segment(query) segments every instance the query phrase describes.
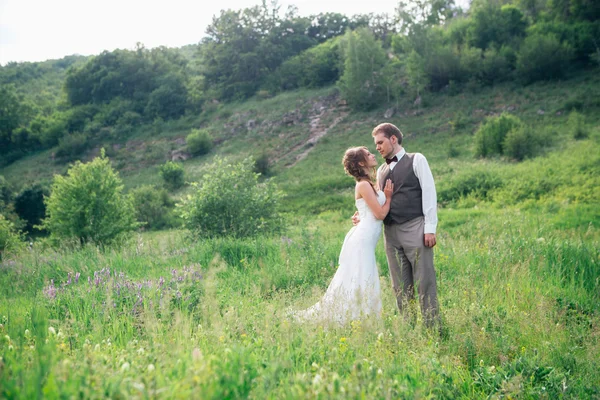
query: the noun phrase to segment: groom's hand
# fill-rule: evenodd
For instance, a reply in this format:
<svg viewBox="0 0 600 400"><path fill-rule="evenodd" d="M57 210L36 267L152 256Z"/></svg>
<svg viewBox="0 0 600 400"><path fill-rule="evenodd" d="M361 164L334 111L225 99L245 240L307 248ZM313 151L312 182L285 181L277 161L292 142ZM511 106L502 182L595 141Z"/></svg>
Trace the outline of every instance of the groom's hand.
<svg viewBox="0 0 600 400"><path fill-rule="evenodd" d="M357 210L352 217L352 222L355 227L360 221L359 214Z"/></svg>
<svg viewBox="0 0 600 400"><path fill-rule="evenodd" d="M435 234L427 233L425 234L424 235L424 243L426 247L430 247L431 248L435 246L436 244L436 236Z"/></svg>

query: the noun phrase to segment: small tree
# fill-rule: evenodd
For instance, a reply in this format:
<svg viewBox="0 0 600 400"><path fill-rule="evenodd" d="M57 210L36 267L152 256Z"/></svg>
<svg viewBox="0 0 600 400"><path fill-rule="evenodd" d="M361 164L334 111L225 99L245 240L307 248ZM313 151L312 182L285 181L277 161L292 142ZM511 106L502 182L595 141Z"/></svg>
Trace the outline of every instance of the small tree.
<svg viewBox="0 0 600 400"><path fill-rule="evenodd" d="M342 96L347 100L349 105L356 109L372 108L385 99L385 86L382 75L382 70L386 61L386 54L381 45L367 28L361 28L354 32L348 31L345 36L346 43L345 52L344 71L340 79L339 84Z"/></svg>
<svg viewBox="0 0 600 400"><path fill-rule="evenodd" d="M208 237L229 236L238 238L255 236L261 234L272 234L280 232L283 226L283 222L278 210L278 206L281 195L274 184L268 181L259 184L258 175L252 171L253 162L249 158L237 163L233 163L225 159L218 158L212 166L206 169L212 173L205 176L201 184L193 182L194 192L179 204L184 225L195 237Z"/></svg>
<svg viewBox="0 0 600 400"><path fill-rule="evenodd" d="M0 215L0 260L1 262L4 256L15 252L24 247L21 235L11 222L6 219L1 213Z"/></svg>
<svg viewBox="0 0 600 400"><path fill-rule="evenodd" d="M526 158L534 156L536 150L538 146L538 142L535 133L532 128L526 125L521 125L521 126L513 129L508 132L505 138L503 145L504 154L518 161L521 161Z"/></svg>
<svg viewBox="0 0 600 400"><path fill-rule="evenodd" d="M168 161L163 165L160 168L159 174L163 179L165 186L171 190L175 190L181 188L184 184L184 171L182 166L172 161Z"/></svg>
<svg viewBox="0 0 600 400"><path fill-rule="evenodd" d="M130 198L122 193L123 186L117 173L111 168L109 160L102 149L101 156L88 163L78 162L68 170L67 176L55 176L51 189L51 194L46 200L46 208L47 217L43 220L42 228L47 229L54 239L77 239L81 242L110 243L120 235L136 228L133 205Z"/></svg>
<svg viewBox="0 0 600 400"><path fill-rule="evenodd" d="M211 150L213 145L213 141L208 131L204 129L194 129L186 138L187 147L188 151L194 155L202 155L207 154Z"/></svg>
<svg viewBox="0 0 600 400"><path fill-rule="evenodd" d="M485 157L493 155L502 155L504 152L503 147L506 136L511 130L520 126L522 121L517 117L506 113L497 117L493 117L486 120L477 131L475 135L475 143L476 147L475 152L477 156Z"/></svg>

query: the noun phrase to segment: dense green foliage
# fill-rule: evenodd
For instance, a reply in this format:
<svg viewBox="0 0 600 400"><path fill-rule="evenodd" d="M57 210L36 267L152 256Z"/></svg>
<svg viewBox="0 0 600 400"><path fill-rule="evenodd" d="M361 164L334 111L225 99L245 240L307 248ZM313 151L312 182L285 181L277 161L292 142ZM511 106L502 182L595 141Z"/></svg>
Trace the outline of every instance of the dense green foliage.
<svg viewBox="0 0 600 400"><path fill-rule="evenodd" d="M185 183L184 176L185 172L182 166L176 162L168 161L160 167L159 173L164 182L165 187L171 190L176 190L182 187Z"/></svg>
<svg viewBox="0 0 600 400"><path fill-rule="evenodd" d="M11 255L18 252L24 246L22 236L19 231L15 228L14 224L5 218L4 215L0 214L0 263L6 255Z"/></svg>
<svg viewBox="0 0 600 400"><path fill-rule="evenodd" d="M283 221L280 214L279 205L281 195L277 188L271 181L258 182L259 175L252 171L253 161L248 158L239 162L234 162L220 158L207 168L209 172L200 183L193 183L193 193L184 199L180 205L181 215L185 226L194 236L205 238L224 236L238 238L251 237L263 234L279 234L283 228Z"/></svg>
<svg viewBox="0 0 600 400"><path fill-rule="evenodd" d="M105 244L118 239L121 234L134 230L136 226L133 207L130 198L122 193L123 188L119 175L112 169L109 159L103 155L86 164L77 161L69 170L66 176L55 176L51 189L51 193L46 202L46 212L47 216L43 221L42 227L50 232L51 236L56 239L75 239L83 243L89 242Z"/></svg>
<svg viewBox="0 0 600 400"><path fill-rule="evenodd" d="M203 155L208 153L212 149L213 145L213 141L210 134L207 130L203 129L194 129L186 138L187 149L190 153L194 155Z"/></svg>
<svg viewBox="0 0 600 400"><path fill-rule="evenodd" d="M131 192L137 220L144 229L153 230L158 230L173 227L177 225L174 210L174 202L170 197L167 191L163 188L159 188L148 185L144 185L135 189Z"/></svg>
<svg viewBox="0 0 600 400"><path fill-rule="evenodd" d="M24 229L31 233L35 226L39 225L46 214L46 208L44 200L50 193L48 189L37 183L24 188L15 198L14 203L14 207L15 213L26 223Z"/></svg>
<svg viewBox="0 0 600 400"><path fill-rule="evenodd" d="M600 65L600 24L597 7L590 1L556 0L498 2L486 0L475 1L466 13L449 0L429 1L400 4L395 15L381 14L346 16L332 12L301 18L293 7L284 14L276 1L238 10L227 10L216 16L198 45L179 49L158 48L149 50L139 43L135 49L107 51L90 58L70 57L45 63L11 64L0 69L0 165L6 165L32 152L58 145L57 157L69 160L106 140L122 140L164 121L176 120L201 113L208 117L222 101L243 100L255 96L266 98L282 91L337 84L348 104L356 110L365 110L384 103L397 105L406 95L421 102L423 94L441 91L462 92L513 80L528 84L538 81L565 79L581 70ZM43 83L51 84L51 89L41 89Z"/></svg>
<svg viewBox="0 0 600 400"><path fill-rule="evenodd" d="M344 70L339 83L341 93L351 107L357 110L371 109L385 100L385 89L382 80L382 70L387 56L381 45L367 28L362 28L353 32L348 30L344 38Z"/></svg>
<svg viewBox="0 0 600 400"><path fill-rule="evenodd" d="M492 117L486 120L477 131L475 135L475 141L476 147L475 152L477 156L481 156L483 157L504 154L504 148L505 140L509 132L520 127L522 123L518 117L508 114L503 114L498 117Z"/></svg>

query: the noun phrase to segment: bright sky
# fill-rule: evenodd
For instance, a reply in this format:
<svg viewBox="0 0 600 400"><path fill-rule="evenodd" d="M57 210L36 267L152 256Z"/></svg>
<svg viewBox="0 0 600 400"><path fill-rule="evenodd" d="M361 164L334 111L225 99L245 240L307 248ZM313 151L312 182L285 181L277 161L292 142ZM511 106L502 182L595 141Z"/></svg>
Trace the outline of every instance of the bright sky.
<svg viewBox="0 0 600 400"><path fill-rule="evenodd" d="M73 54L90 55L118 48L132 49L138 41L150 48L158 46L178 47L199 42L204 35L206 27L211 23L213 15L218 15L223 8L236 10L260 4L261 0L198 0L194 1L178 0L163 1L133 0L105 0L101 1L79 0L0 0L0 64L4 65L10 61L40 61L59 58ZM292 1L279 1L284 11L290 3L296 5L301 15L323 12L339 12L349 15L373 12L393 13L398 0L371 0L358 2L345 0L296 0Z"/></svg>
<svg viewBox="0 0 600 400"><path fill-rule="evenodd" d="M10 61L41 61L49 59L58 59L70 54L91 55L107 50L111 51L117 48L133 49L136 43L141 42L148 48L159 46L178 47L199 42L213 17L223 9L237 10L261 4L261 0L172 0L166 1L142 0L0 0L0 64L4 65ZM280 0L281 10L285 11L290 4L297 6L300 15L317 14L321 12L339 12L349 16L361 13L393 13L399 0Z"/></svg>

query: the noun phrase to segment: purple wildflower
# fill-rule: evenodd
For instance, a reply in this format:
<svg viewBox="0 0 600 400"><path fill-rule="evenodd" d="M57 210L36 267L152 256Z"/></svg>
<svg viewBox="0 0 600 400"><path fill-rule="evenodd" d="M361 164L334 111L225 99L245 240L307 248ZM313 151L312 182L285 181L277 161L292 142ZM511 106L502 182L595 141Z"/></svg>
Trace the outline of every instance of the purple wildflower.
<svg viewBox="0 0 600 400"><path fill-rule="evenodd" d="M55 299L57 291L54 285L54 281L52 278L50 285L44 290L44 294L50 299Z"/></svg>

